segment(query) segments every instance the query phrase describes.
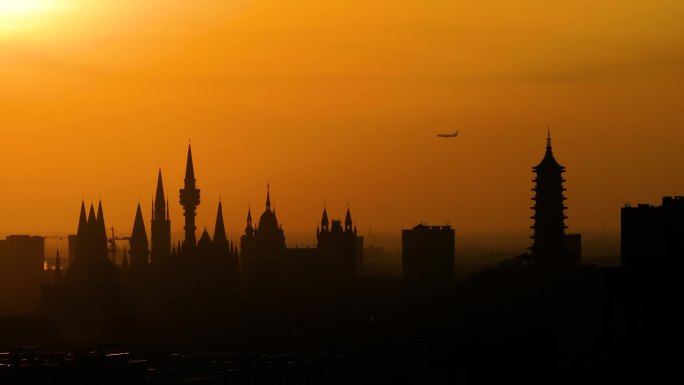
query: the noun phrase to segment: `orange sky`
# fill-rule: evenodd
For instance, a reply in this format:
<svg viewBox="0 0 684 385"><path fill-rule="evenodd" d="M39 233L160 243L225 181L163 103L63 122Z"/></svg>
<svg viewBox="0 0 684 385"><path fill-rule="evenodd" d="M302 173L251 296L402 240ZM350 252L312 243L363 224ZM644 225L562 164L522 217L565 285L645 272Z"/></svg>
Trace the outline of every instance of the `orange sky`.
<svg viewBox="0 0 684 385"><path fill-rule="evenodd" d="M182 180L188 138L192 138L198 186L203 191L197 224L212 228L219 194L223 197L227 228L235 240L243 228L248 202L259 214L263 209L266 182L270 179L274 204L286 232L314 231L325 200L332 216L342 217L348 200L360 229L394 233L422 221L453 224L461 234L529 230L532 167L543 157L546 126L551 125L557 159L567 167L568 223L573 231L619 230L619 208L627 201L657 202L662 195L684 194L684 105L684 1L550 1L242 0L42 0L43 7L17 12L0 9L0 186L0 233L62 234L76 230L80 200L103 199L107 223L125 233L131 229L137 201L141 200L147 223L159 165L163 168L165 187L172 197L172 229L181 230L181 210L177 202ZM461 131L457 140L439 140L435 133Z"/></svg>

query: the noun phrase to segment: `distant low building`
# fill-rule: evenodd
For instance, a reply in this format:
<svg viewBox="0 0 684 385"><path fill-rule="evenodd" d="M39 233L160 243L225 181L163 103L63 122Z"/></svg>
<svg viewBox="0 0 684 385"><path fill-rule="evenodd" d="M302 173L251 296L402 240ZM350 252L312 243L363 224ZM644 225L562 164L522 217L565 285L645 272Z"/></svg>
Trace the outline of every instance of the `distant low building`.
<svg viewBox="0 0 684 385"><path fill-rule="evenodd" d="M421 224L411 229L402 231L402 263L403 271L402 276L404 281L412 285L430 285L450 282L454 277L455 243L455 231L449 226L430 226Z"/></svg>
<svg viewBox="0 0 684 385"><path fill-rule="evenodd" d="M24 316L35 315L40 305L41 296L40 289L45 277L44 270L44 238L39 236L19 235L10 235L4 240L0 240L0 313L4 316Z"/></svg>
<svg viewBox="0 0 684 385"><path fill-rule="evenodd" d="M640 204L635 207L628 204L621 211L621 261L623 267L636 270L673 269L684 265L684 196L664 197L661 206L655 206L647 204Z"/></svg>

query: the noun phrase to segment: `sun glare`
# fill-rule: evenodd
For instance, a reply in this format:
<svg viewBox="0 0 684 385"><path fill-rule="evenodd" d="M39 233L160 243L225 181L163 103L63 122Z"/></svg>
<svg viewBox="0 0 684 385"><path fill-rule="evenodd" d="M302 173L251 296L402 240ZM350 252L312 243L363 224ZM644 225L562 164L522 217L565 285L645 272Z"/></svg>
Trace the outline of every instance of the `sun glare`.
<svg viewBox="0 0 684 385"><path fill-rule="evenodd" d="M0 0L0 32L15 32L34 28L40 25L41 19L45 17L49 12L57 8L59 4L59 0Z"/></svg>

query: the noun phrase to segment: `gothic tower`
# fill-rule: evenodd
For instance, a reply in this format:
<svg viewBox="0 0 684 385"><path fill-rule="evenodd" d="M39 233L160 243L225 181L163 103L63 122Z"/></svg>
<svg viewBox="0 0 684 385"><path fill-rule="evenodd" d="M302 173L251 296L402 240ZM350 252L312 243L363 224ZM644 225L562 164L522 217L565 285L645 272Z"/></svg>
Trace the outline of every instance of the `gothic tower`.
<svg viewBox="0 0 684 385"><path fill-rule="evenodd" d="M324 208L321 221L321 225L320 226L317 230L317 240L319 244L325 239L326 239L330 232L329 227L329 220L326 208L324 204Z"/></svg>
<svg viewBox="0 0 684 385"><path fill-rule="evenodd" d="M101 201L98 207L98 214L96 215L94 206L91 204L88 215L86 216L85 204L82 202L76 239L76 248L73 261L70 260L70 267L67 273L67 277L71 282L90 283L104 282L111 280L114 266L108 256L108 243L104 218Z"/></svg>
<svg viewBox="0 0 684 385"><path fill-rule="evenodd" d="M334 285L338 284L347 283L355 278L361 256L357 247L360 241L353 226L353 223L349 207L347 210L343 228L341 220L333 219L331 223L329 221L326 208L324 208L321 224L321 230L317 230L318 250L320 258L325 261L324 272L327 282Z"/></svg>
<svg viewBox="0 0 684 385"><path fill-rule="evenodd" d="M171 245L170 223L168 203L166 202L165 197L162 179L161 168L158 174L158 180L155 198L153 202L152 218L151 223L151 263L156 264L168 262L170 257Z"/></svg>
<svg viewBox="0 0 684 385"><path fill-rule="evenodd" d="M550 132L547 138L546 154L540 164L532 168L537 177L532 181L536 184L534 190L535 194L533 199L534 221L532 238L534 242L531 248L532 260L537 265L563 265L568 263L568 258L566 246L566 237L564 220L567 218L564 213L565 208L564 201L565 201L563 184L566 180L562 177L566 169L558 163L554 157L552 150Z"/></svg>
<svg viewBox="0 0 684 385"><path fill-rule="evenodd" d="M184 182L184 188L180 190L180 203L183 208L185 220L184 231L185 229L185 236L183 246L185 252L192 252L196 246L197 242L195 233L196 229L195 220L197 207L200 203L200 190L196 188L196 182L192 157L191 147L189 145L187 157L186 172Z"/></svg>
<svg viewBox="0 0 684 385"><path fill-rule="evenodd" d="M140 205L138 203L132 234L129 241L130 245L130 263L133 270L138 271L145 271L148 264L149 248L147 235Z"/></svg>

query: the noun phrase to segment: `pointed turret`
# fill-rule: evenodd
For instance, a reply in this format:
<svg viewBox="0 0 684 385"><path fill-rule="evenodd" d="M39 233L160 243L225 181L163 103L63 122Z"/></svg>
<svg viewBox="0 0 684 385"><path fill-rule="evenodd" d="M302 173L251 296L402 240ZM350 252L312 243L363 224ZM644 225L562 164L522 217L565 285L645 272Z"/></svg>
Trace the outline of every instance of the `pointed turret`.
<svg viewBox="0 0 684 385"><path fill-rule="evenodd" d="M205 228L201 235L197 245L197 254L201 257L208 257L212 256L212 241L210 236L206 228Z"/></svg>
<svg viewBox="0 0 684 385"><path fill-rule="evenodd" d="M161 168L158 173L158 177L155 198L153 204L153 215L151 223L151 264L160 264L167 263L171 254L171 242L168 198L165 197Z"/></svg>
<svg viewBox="0 0 684 385"><path fill-rule="evenodd" d="M148 241L141 208L140 204L138 204L134 221L133 229L131 239L131 241L144 241L146 244Z"/></svg>
<svg viewBox="0 0 684 385"><path fill-rule="evenodd" d="M70 264L74 264L80 257L89 253L89 228L84 201L82 201L77 232L75 251L74 253L73 260L70 260Z"/></svg>
<svg viewBox="0 0 684 385"><path fill-rule="evenodd" d="M84 257L90 260L97 257L100 253L99 247L99 231L97 221L97 217L95 213L94 205L91 203L89 211L87 225L87 229L83 238L82 243L83 244L82 251ZM80 259L80 257L76 259Z"/></svg>
<svg viewBox="0 0 684 385"><path fill-rule="evenodd" d="M159 169L158 178L155 197L154 202L154 218L165 218L166 214L166 200L164 192L161 169Z"/></svg>
<svg viewBox="0 0 684 385"><path fill-rule="evenodd" d="M97 217L95 213L94 204L93 206L92 202L89 210L88 219L87 224L88 222L88 226L91 230L96 228Z"/></svg>
<svg viewBox="0 0 684 385"><path fill-rule="evenodd" d="M213 245L213 256L216 258L225 262L230 256L230 244L227 238L224 223L222 209L222 203L219 199L219 203L217 213L216 222L214 230ZM235 278L231 276L231 279Z"/></svg>
<svg viewBox="0 0 684 385"><path fill-rule="evenodd" d="M329 230L329 220L326 208L324 204L324 208L321 221L321 231L325 231L324 232Z"/></svg>
<svg viewBox="0 0 684 385"><path fill-rule="evenodd" d="M96 225L97 223L96 232L96 240L97 253L101 253L106 256L108 251L108 241L106 227L105 222L102 205L102 201L99 201L98 206L97 218Z"/></svg>
<svg viewBox="0 0 684 385"><path fill-rule="evenodd" d="M345 232L353 232L353 223L352 218L350 213L350 209L349 206L346 213L345 222Z"/></svg>
<svg viewBox="0 0 684 385"><path fill-rule="evenodd" d="M82 203L80 213L77 235L78 237L85 236L87 231L88 220L86 215L86 211L84 201L82 201Z"/></svg>
<svg viewBox="0 0 684 385"><path fill-rule="evenodd" d="M254 234L254 230L252 222L251 207L248 207L247 222L247 224L245 230L245 234L249 235L253 235Z"/></svg>
<svg viewBox="0 0 684 385"><path fill-rule="evenodd" d="M223 216L222 209L222 203L223 202L219 201L216 220L214 231L214 235L213 238L216 243L218 239L222 242L227 242L226 233Z"/></svg>
<svg viewBox="0 0 684 385"><path fill-rule="evenodd" d="M130 247L130 251L131 267L137 270L144 270L148 263L148 258L149 252L148 245L148 241L140 204L138 204L135 217L132 234L129 241Z"/></svg>
<svg viewBox="0 0 684 385"><path fill-rule="evenodd" d="M185 180L184 178L186 188L194 188L196 180L195 177L193 160L192 155L191 147L189 144L188 149L186 167Z"/></svg>

